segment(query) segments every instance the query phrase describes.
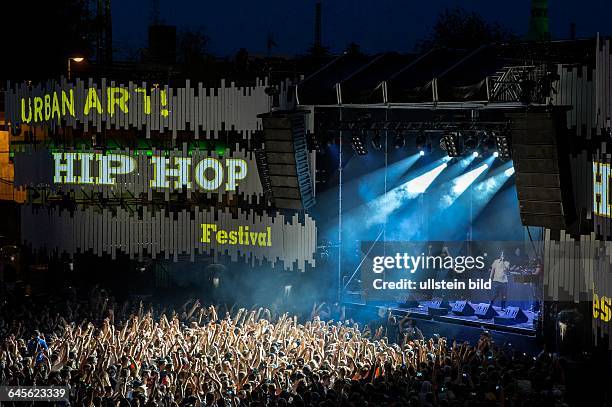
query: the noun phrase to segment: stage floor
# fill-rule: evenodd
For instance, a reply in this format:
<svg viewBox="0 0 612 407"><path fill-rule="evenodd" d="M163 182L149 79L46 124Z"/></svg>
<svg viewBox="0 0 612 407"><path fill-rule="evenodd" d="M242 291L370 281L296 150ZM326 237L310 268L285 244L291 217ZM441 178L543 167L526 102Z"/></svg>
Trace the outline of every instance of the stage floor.
<svg viewBox="0 0 612 407"><path fill-rule="evenodd" d="M480 319L475 316L466 316L456 315L450 312L446 315L433 317L436 320L452 323L453 322L484 327L487 329L493 329L505 331L509 331L526 334L535 334L535 328L534 320L538 317L534 312L527 310L523 310L523 312L528 318L527 322L508 325L495 324L493 319ZM398 306L390 307L394 310L402 310L409 313L416 318L426 317L427 318L433 318L428 314L427 303L424 303L415 308L402 308ZM493 306L493 307L500 315L502 312L501 307ZM451 306L454 304L451 301Z"/></svg>
<svg viewBox="0 0 612 407"><path fill-rule="evenodd" d="M466 342L476 345L483 331L488 330L496 344L504 349L513 350L535 355L542 348L534 330L518 329L506 329L510 327L495 325L479 324L474 321L467 321L450 318L431 317L420 312L411 312L418 328L422 331L425 338L430 338L437 334L450 340L455 340L459 343ZM377 307L361 304L355 304L345 303L346 309L346 317L366 324L367 317L375 318ZM392 307L392 313L399 315L404 315L410 311L405 309Z"/></svg>
<svg viewBox="0 0 612 407"><path fill-rule="evenodd" d="M481 329L493 330L503 332L508 332L535 337L538 324L538 315L530 310L523 310L523 312L528 318L526 322L509 325L496 324L493 319L480 319L476 316L466 316L456 315L449 311L447 315L429 315L428 310L429 302L420 302L418 307L409 308L403 307L396 303L394 304L373 302L365 304L361 303L348 301L343 304L348 307L359 308L363 310L370 308L375 312L381 307L389 308L394 315L403 316L409 314L413 318L419 320L428 320L460 325L465 326L477 327ZM494 309L501 314L501 307L494 305ZM451 307L455 303L451 302Z"/></svg>

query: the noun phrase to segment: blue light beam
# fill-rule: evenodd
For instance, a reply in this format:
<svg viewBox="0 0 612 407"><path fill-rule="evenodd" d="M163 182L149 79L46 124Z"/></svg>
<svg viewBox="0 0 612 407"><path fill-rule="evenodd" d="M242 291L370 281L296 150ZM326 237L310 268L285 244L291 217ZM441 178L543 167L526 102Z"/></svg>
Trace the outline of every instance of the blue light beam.
<svg viewBox="0 0 612 407"><path fill-rule="evenodd" d="M485 171L489 169L489 163L483 163L482 165L456 178L450 182L450 191L442 196L440 200L440 207L444 209L452 205L458 197L462 195L467 189L471 185L475 182L477 178L481 176Z"/></svg>
<svg viewBox="0 0 612 407"><path fill-rule="evenodd" d="M480 182L474 186L473 204L474 218L478 215L512 175L514 174L514 170L512 161L509 161L496 169L492 175Z"/></svg>
<svg viewBox="0 0 612 407"><path fill-rule="evenodd" d="M429 187L448 165L447 160L441 160L443 162L432 169L416 177L396 188L372 202L368 204L369 216L365 222L368 227L374 224L379 224L384 223L390 214L408 201L415 198L426 191Z"/></svg>
<svg viewBox="0 0 612 407"><path fill-rule="evenodd" d="M411 199L425 192L433 182L448 165L446 162L441 164L435 168L407 182L403 186L399 187L401 192L405 192L410 200Z"/></svg>
<svg viewBox="0 0 612 407"><path fill-rule="evenodd" d="M371 201L384 192L384 186L385 168L382 167L354 181L359 182L358 191L361 198L366 201ZM406 173L419 159L421 157L418 153L412 155L392 164L387 167L387 184L388 188L395 186L402 175ZM349 181L351 184L353 181Z"/></svg>

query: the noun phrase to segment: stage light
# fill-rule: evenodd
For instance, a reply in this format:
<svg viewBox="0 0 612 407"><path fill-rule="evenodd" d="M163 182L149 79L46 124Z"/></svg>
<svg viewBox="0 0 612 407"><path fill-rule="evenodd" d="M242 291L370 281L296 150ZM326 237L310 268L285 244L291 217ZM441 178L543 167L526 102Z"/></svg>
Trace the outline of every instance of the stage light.
<svg viewBox="0 0 612 407"><path fill-rule="evenodd" d="M483 146L485 151L490 151L495 150L496 146L496 142L493 136L490 134L486 132L482 132L481 134L481 138L480 145L482 145Z"/></svg>
<svg viewBox="0 0 612 407"><path fill-rule="evenodd" d="M479 146L479 141L477 136L473 134L470 134L464 138L464 145L465 149L469 151L474 150Z"/></svg>
<svg viewBox="0 0 612 407"><path fill-rule="evenodd" d="M499 153L500 152L496 151L493 153L493 157L497 158L498 156L499 158Z"/></svg>
<svg viewBox="0 0 612 407"><path fill-rule="evenodd" d="M439 144L441 149L446 152L449 157L457 157L461 155L461 150L459 146L459 138L458 133L452 132L453 133L448 133L444 135L441 139Z"/></svg>
<svg viewBox="0 0 612 407"><path fill-rule="evenodd" d="M321 153L324 152L324 149L319 139L315 133L310 133L310 138L312 149L316 151Z"/></svg>
<svg viewBox="0 0 612 407"><path fill-rule="evenodd" d="M394 138L394 146L397 150L398 149L402 148L405 144L405 140L403 134L397 134Z"/></svg>
<svg viewBox="0 0 612 407"><path fill-rule="evenodd" d="M505 159L510 159L511 157L511 151L510 147L509 138L507 135L501 134L496 134L495 137L495 141L500 158Z"/></svg>
<svg viewBox="0 0 612 407"><path fill-rule="evenodd" d="M358 133L353 133L351 140L351 143L353 148L358 155L364 155L368 154L367 148L365 146L363 142L363 135Z"/></svg>
<svg viewBox="0 0 612 407"><path fill-rule="evenodd" d="M430 139L422 132L417 135L415 142L416 146L416 147L419 151L419 155L423 156L428 153L431 153L432 149L432 144Z"/></svg>
<svg viewBox="0 0 612 407"><path fill-rule="evenodd" d="M480 155L478 151L474 151L472 154L474 158L475 157L476 158L480 156L478 155Z"/></svg>
<svg viewBox="0 0 612 407"><path fill-rule="evenodd" d="M504 173L507 177L508 177L512 176L515 172L514 168L512 167L510 168L505 170Z"/></svg>
<svg viewBox="0 0 612 407"><path fill-rule="evenodd" d="M374 149L376 150L380 150L382 149L382 145L381 138L380 134L377 132L371 139L371 143Z"/></svg>
<svg viewBox="0 0 612 407"><path fill-rule="evenodd" d="M419 150L423 150L427 142L427 138L424 133L423 134L422 132L417 135L415 140L416 148Z"/></svg>

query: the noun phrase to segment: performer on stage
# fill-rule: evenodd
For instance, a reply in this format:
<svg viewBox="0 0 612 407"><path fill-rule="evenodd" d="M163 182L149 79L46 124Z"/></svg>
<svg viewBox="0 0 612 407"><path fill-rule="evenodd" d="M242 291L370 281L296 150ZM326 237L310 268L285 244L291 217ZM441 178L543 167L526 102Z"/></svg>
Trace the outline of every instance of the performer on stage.
<svg viewBox="0 0 612 407"><path fill-rule="evenodd" d="M442 268L426 271L430 274L425 275L424 279L432 278L438 281L444 280L451 281L456 278L459 279L463 276L459 273L455 273L454 270L441 267ZM441 298L449 300L450 299L464 298L464 293L457 290L453 293L455 297L449 299L447 290L440 288L430 292L430 299ZM429 247L428 256L440 256L442 259L441 265L446 258L450 256L450 251L448 246L442 246L439 252L433 251L431 244Z"/></svg>
<svg viewBox="0 0 612 407"><path fill-rule="evenodd" d="M491 266L490 273L490 279L492 280L493 296L490 303L492 306L499 296L501 299L501 308L505 310L508 290L508 270L510 266L510 263L504 259L504 254L502 251L499 258L495 260Z"/></svg>

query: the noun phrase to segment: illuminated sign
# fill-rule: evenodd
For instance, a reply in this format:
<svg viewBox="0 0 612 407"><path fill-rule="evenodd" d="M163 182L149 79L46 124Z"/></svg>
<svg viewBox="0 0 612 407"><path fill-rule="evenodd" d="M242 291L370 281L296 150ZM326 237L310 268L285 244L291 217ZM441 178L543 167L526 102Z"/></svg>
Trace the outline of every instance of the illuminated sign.
<svg viewBox="0 0 612 407"><path fill-rule="evenodd" d="M202 234L201 243L211 243L213 238L219 245L235 245L254 246L267 247L272 246L271 228L267 227L261 232L250 230L248 226L240 226L235 230L227 230L218 228L216 224L201 224Z"/></svg>
<svg viewBox="0 0 612 407"><path fill-rule="evenodd" d="M175 136L180 131L191 131L195 138L218 138L217 132L231 130L243 134L247 140L253 132L261 129L261 120L256 115L271 111L270 98L266 91L269 86L265 80L256 80L252 86L238 86L221 80L218 87L208 88L199 83L194 85L187 79L184 87L174 87L137 81L119 84L108 78L92 79L85 80L77 79L73 82L51 80L41 84L19 83L11 85L5 93L5 116L8 123L42 126L52 124L81 129L87 132L93 130L99 132L105 129L133 129L142 130L147 138L151 136L151 130L163 133L170 131Z"/></svg>
<svg viewBox="0 0 612 407"><path fill-rule="evenodd" d="M106 87L105 98L101 99L100 92L97 88L89 87L85 92L85 99L82 105L82 113L86 116L95 113L100 115L106 112L109 116L113 117L119 109L122 113L129 113L129 99L139 97L139 106L143 115L151 115L151 92L159 92L159 98L161 106L160 115L168 117L167 94L165 90L137 88L131 90L121 87ZM20 98L20 118L22 123L32 124L58 119L64 119L69 116L75 117L74 89L69 89L56 92L46 93L42 96L24 97Z"/></svg>
<svg viewBox="0 0 612 407"><path fill-rule="evenodd" d="M596 215L606 217L612 217L612 206L610 202L609 192L610 188L610 177L611 175L609 163L595 162L594 160L593 165L593 213Z"/></svg>
<svg viewBox="0 0 612 407"><path fill-rule="evenodd" d="M198 159L182 156L176 156L169 158L153 154L145 163L151 168L139 168L137 159L127 154L105 154L89 152L53 152L54 170L53 183L58 184L87 185L100 185L113 186L118 184L118 177L139 176L141 172L146 173L152 172L152 177L149 181L149 187L153 189L184 188L188 190L197 189L204 191L216 191L222 188L226 191L235 191L240 181L245 179L249 173L247 161L241 158L221 158L209 157Z"/></svg>
<svg viewBox="0 0 612 407"><path fill-rule="evenodd" d="M115 149L103 151L97 150L68 150L56 151L32 147L32 145L23 146L14 154L15 186L20 188L37 187L46 187L52 192L85 194L89 196L93 193L107 192L115 194L125 193L142 198L153 199L152 192L164 192L167 200L172 193L186 192L188 196L193 192L215 194L221 202L225 193L242 195L248 201L264 199L264 192L258 170L254 152L238 145L231 148L210 150L206 149L190 149L185 142L182 147L160 150L146 150Z"/></svg>
<svg viewBox="0 0 612 407"><path fill-rule="evenodd" d="M593 306L592 310L594 319L599 319L604 322L609 322L612 318L612 298L604 296L600 296L593 292L593 298L592 302Z"/></svg>
<svg viewBox="0 0 612 407"><path fill-rule="evenodd" d="M101 208L94 206L78 206L73 210L56 206L45 208L22 204L20 220L23 241L31 247L34 252L49 252L64 253L70 256L87 251L97 256L110 256L115 259L120 252L132 258L161 258L178 260L180 256L187 256L194 262L199 255L212 256L215 261L222 259L251 264L264 264L279 265L288 270L294 269L304 271L308 266L316 266L315 257L317 242L317 232L314 219L307 214L258 212L252 209L228 208L223 209L194 207L177 211L151 209L146 205L136 212L123 207Z"/></svg>

